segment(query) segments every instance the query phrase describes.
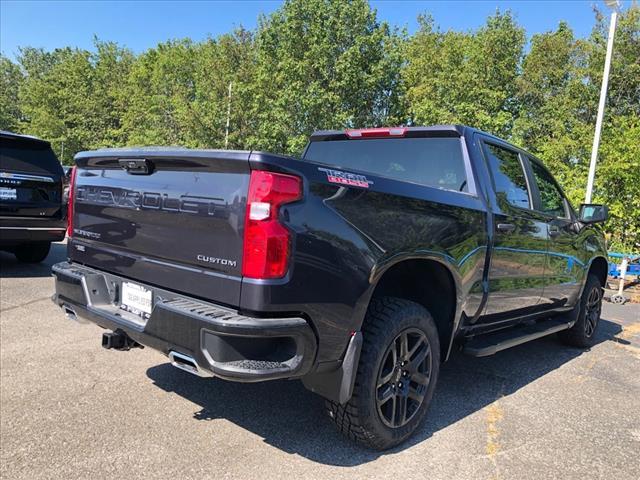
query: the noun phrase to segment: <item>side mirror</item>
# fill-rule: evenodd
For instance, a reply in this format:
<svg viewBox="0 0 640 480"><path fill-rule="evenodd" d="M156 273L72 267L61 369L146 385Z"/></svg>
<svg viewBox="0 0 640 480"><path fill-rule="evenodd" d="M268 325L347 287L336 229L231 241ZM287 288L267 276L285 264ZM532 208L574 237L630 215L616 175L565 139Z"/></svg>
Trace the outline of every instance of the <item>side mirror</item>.
<svg viewBox="0 0 640 480"><path fill-rule="evenodd" d="M579 221L586 224L605 222L608 218L608 208L606 205L594 204L581 204L579 214Z"/></svg>

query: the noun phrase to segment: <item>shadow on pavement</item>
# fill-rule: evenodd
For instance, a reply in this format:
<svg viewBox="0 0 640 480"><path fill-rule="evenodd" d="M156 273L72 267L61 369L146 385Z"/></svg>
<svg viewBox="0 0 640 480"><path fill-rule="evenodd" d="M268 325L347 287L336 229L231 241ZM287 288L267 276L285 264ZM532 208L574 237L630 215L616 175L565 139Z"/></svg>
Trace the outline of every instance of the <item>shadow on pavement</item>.
<svg viewBox="0 0 640 480"><path fill-rule="evenodd" d="M376 452L365 449L343 438L335 429L323 411L323 399L305 389L299 381L279 381L251 384L241 384L215 379L202 379L176 369L167 363L147 369L147 376L159 387L166 391L175 393L198 405L201 409L193 414L193 419L203 421L224 418L262 437L267 443L288 453L297 454L319 463L338 466L354 466L372 461L383 455L403 450L430 437L435 433L483 408L500 397L514 392L581 355L585 351L563 346L553 335L499 353L491 357L473 358L456 353L442 367L439 382L430 411L426 420L413 437L402 445L386 452ZM622 330L617 323L602 319L598 329L597 343L610 340ZM212 438L212 442L225 441L225 438ZM188 429L188 418L184 426Z"/></svg>
<svg viewBox="0 0 640 480"><path fill-rule="evenodd" d="M49 254L43 262L32 264L19 262L13 254L5 251L0 251L0 277L5 278L23 278L46 277L51 276L51 268L53 264L66 260L67 256L67 245L63 242L52 243Z"/></svg>

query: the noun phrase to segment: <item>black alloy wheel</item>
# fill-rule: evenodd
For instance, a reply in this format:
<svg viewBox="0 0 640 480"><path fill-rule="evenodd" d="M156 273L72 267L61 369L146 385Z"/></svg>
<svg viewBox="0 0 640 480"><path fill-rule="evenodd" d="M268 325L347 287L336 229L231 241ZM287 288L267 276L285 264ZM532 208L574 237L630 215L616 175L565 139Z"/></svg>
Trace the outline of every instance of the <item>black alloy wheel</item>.
<svg viewBox="0 0 640 480"><path fill-rule="evenodd" d="M602 301L602 288L599 286L593 286L588 294L585 309L585 321L584 321L585 337L591 337L594 333L601 315Z"/></svg>
<svg viewBox="0 0 640 480"><path fill-rule="evenodd" d="M568 345L580 348L588 348L593 346L595 342L597 329L602 310L603 288L603 282L595 275L591 273L588 277L579 301L575 308L578 309L576 321L572 327L567 330L559 332L558 336L562 341Z"/></svg>
<svg viewBox="0 0 640 480"><path fill-rule="evenodd" d="M406 440L417 430L424 419L431 403L438 378L441 358L439 333L433 318L425 307L412 301L394 297L382 297L371 300L362 329L363 343L351 398L344 404L332 401L326 401L327 413L341 433L365 446L378 450L388 449Z"/></svg>
<svg viewBox="0 0 640 480"><path fill-rule="evenodd" d="M395 338L385 353L384 359L380 367L376 387L376 401L378 413L383 423L389 427L395 428L404 426L415 416L424 400L431 377L432 363L432 351L425 333L418 329L411 328L403 331Z"/></svg>

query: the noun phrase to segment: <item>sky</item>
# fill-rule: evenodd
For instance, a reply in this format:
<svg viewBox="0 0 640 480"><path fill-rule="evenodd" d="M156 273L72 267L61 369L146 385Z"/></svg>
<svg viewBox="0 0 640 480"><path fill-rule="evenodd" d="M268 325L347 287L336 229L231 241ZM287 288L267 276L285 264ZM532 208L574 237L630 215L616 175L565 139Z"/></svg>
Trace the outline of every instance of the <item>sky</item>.
<svg viewBox="0 0 640 480"><path fill-rule="evenodd" d="M12 59L18 54L19 47L30 46L49 50L69 46L92 50L94 35L105 41L114 41L139 53L166 40L188 37L196 41L228 32L241 25L249 29L255 28L259 14L268 14L280 6L281 1L153 1L52 1L0 0L0 51ZM566 20L579 38L588 36L594 24L593 6L597 5L602 10L607 10L602 0L509 0L435 1L371 0L371 5L378 10L378 18L400 27L406 27L410 33L416 30L418 13L430 13L443 30L469 30L481 26L488 15L495 13L496 9L512 11L529 36L554 29L560 21Z"/></svg>

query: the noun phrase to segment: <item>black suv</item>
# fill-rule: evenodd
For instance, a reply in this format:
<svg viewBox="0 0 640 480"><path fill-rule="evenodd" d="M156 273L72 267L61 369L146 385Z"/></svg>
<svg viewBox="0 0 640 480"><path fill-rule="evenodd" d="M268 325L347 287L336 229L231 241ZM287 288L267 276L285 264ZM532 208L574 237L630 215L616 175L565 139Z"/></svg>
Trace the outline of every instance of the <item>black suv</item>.
<svg viewBox="0 0 640 480"><path fill-rule="evenodd" d="M0 131L0 249L12 252L21 262L39 262L45 259L49 252L51 242L64 240L66 227L66 212L62 199L62 193L64 173L61 165L53 151L49 142L30 136Z"/></svg>

